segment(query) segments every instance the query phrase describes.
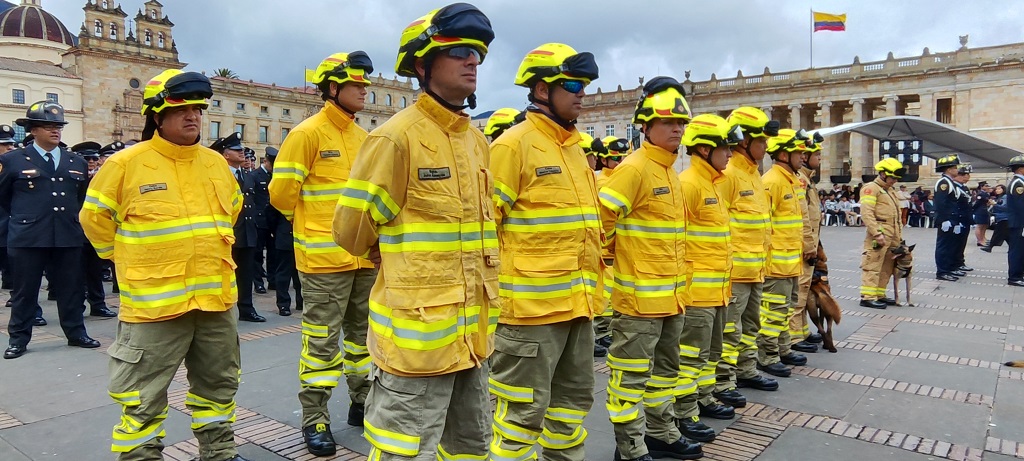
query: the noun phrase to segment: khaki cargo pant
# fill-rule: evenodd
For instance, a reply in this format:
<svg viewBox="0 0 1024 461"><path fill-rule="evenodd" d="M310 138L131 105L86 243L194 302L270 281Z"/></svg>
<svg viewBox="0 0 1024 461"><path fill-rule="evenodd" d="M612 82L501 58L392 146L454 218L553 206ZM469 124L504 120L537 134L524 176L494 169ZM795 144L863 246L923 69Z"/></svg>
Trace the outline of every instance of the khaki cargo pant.
<svg viewBox="0 0 1024 461"><path fill-rule="evenodd" d="M352 271L324 274L299 273L303 294L302 328L301 332L302 342L299 365L300 388L298 397L303 410L302 427L330 423L328 405L333 388L337 387L341 376L345 375L351 402L364 404L370 385L368 379L371 363L366 344L368 325L368 296L376 278L376 269L358 269ZM343 355L338 343L344 333Z"/></svg>
<svg viewBox="0 0 1024 461"><path fill-rule="evenodd" d="M236 309L222 312L191 311L171 320L147 323L118 323L115 342L107 349L110 356L108 393L122 407L121 422L114 427L112 450L117 453L119 461L139 461L162 460L164 421L168 415L167 390L180 365L184 362L190 387L184 404L192 411L192 430L199 442L201 459L212 461L224 461L237 455L231 423L235 421L235 397L240 377L240 359Z"/></svg>
<svg viewBox="0 0 1024 461"><path fill-rule="evenodd" d="M723 334L726 316L726 306L716 308L688 307L685 314L685 326L680 337L680 352L679 373L674 410L677 419L685 419L699 415L698 402L704 405L712 404L712 393L715 387L715 373L723 353Z"/></svg>
<svg viewBox="0 0 1024 461"><path fill-rule="evenodd" d="M790 340L787 344L794 344L804 340L809 336L810 332L808 319L808 315L806 309L810 285L814 270L813 266L803 264L803 271L798 280L798 295L789 324L789 328ZM788 346L782 348L782 355L786 355L790 350Z"/></svg>
<svg viewBox="0 0 1024 461"><path fill-rule="evenodd" d="M798 295L798 277L778 278L768 277L764 283L760 313L761 328L757 337L758 361L761 365L766 366L780 361L780 349L784 346L788 353L790 341L789 328L789 322L793 312L793 306Z"/></svg>
<svg viewBox="0 0 1024 461"><path fill-rule="evenodd" d="M490 359L489 391L498 398L493 420L494 435L490 450L491 459L521 459L538 456L545 460L584 461L584 441L587 435L583 422L594 401L593 349L594 339L592 322L585 317L549 325L523 326L499 324L495 336L495 350ZM543 453L537 453L537 443L543 448Z"/></svg>
<svg viewBox="0 0 1024 461"><path fill-rule="evenodd" d="M732 282L732 298L726 312L726 321L723 333L723 348L722 359L718 364L716 372L716 393L736 388L736 377L747 379L758 377L756 368L757 350L756 338L760 329L760 313L763 282Z"/></svg>
<svg viewBox="0 0 1024 461"><path fill-rule="evenodd" d="M666 317L652 318L636 317L622 314L612 320L612 344L607 357L607 362L611 370L607 388L608 398L606 406L613 424L617 447L623 459L633 459L648 453L644 438L645 434L662 441L671 443L679 440L682 436L675 423L675 415L673 409L679 372L679 338L684 328L685 316L680 314Z"/></svg>
<svg viewBox="0 0 1024 461"><path fill-rule="evenodd" d="M860 289L861 299L870 300L877 300L886 296L888 286L895 268L895 260L889 255L891 247L874 249L871 242L865 242L861 263L862 275L862 281Z"/></svg>
<svg viewBox="0 0 1024 461"><path fill-rule="evenodd" d="M487 387L488 365L485 360L480 367L437 376L423 377L404 377L391 374L373 367L370 390L366 400L364 436L371 445L368 460L373 461L415 460L420 461L469 461L486 459L491 438L491 413Z"/></svg>

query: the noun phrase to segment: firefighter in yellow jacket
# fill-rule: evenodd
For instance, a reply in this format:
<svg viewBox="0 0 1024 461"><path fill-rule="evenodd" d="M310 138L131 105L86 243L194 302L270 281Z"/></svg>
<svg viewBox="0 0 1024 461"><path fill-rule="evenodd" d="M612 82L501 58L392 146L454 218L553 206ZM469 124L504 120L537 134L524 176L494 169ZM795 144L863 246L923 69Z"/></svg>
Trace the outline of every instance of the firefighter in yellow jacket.
<svg viewBox="0 0 1024 461"><path fill-rule="evenodd" d="M202 459L243 461L236 450L231 423L235 421L235 393L239 384L240 362L236 314L230 311L237 298L231 249L234 239L233 224L241 212L242 199L239 187L221 155L198 144L203 113L213 92L209 80L202 74L171 69L153 77L145 87L142 112L146 120L142 141L110 158L91 181L80 217L83 229L100 256L114 261L121 290L116 340L107 351L111 357L109 395L122 406L121 422L114 427L112 448L120 460L160 460L168 408L167 389L183 360L188 370L189 389L184 402L191 411L193 432L198 440Z"/></svg>
<svg viewBox="0 0 1024 461"><path fill-rule="evenodd" d="M595 179L578 144L580 137L573 123L579 114L585 86L598 78L598 67L591 53L578 53L566 44L546 43L529 52L520 65L514 83L529 89L530 105L524 122L510 129L491 146L490 168L494 178L497 228L503 264L500 273L501 314L495 336L495 350L491 360L490 392L498 398L493 423L492 459L525 459L536 456L554 460L583 461L586 434L582 424L593 403L593 317L603 298L599 288L602 240Z"/></svg>
<svg viewBox="0 0 1024 461"><path fill-rule="evenodd" d="M610 325L615 311L609 305L611 294L611 281L613 277L612 269L614 256L608 248L604 248L602 255L605 266L605 303L595 316L594 324L595 338L595 356L603 356L607 354L607 349L611 344L611 336ZM606 184L615 168L619 165L628 151L626 140L612 136L609 136L601 140L594 140L590 147L595 151L595 166L598 170L596 182L598 190Z"/></svg>
<svg viewBox="0 0 1024 461"><path fill-rule="evenodd" d="M861 216L866 232L861 264L862 274L860 305L878 309L885 309L888 303L884 300L888 283L893 273L895 260L890 250L899 247L902 242L902 230L899 200L896 196L893 187L906 172L902 164L894 158L880 160L874 167L878 174L877 178L863 187L861 191Z"/></svg>
<svg viewBox="0 0 1024 461"><path fill-rule="evenodd" d="M713 114L702 114L692 119L686 128L682 141L691 160L690 166L679 175L686 214L686 265L688 302L685 317L685 327L680 337L680 360L679 383L675 406L676 417L683 435L696 441L711 442L716 436L715 431L700 421L700 416L718 419L732 419L735 415L734 407L718 402L712 395L715 384L715 372L722 355L722 337L726 320L726 310L731 294L729 279L732 263L731 258L723 256L731 254L729 207L717 188L725 179L722 173L727 166L732 152L730 147L742 141L742 129L730 126L725 119Z"/></svg>
<svg viewBox="0 0 1024 461"><path fill-rule="evenodd" d="M275 163L273 175L268 187L271 204L292 221L296 264L303 292L302 345L299 360L299 400L303 408L302 431L308 451L318 457L335 454L335 443L331 432L328 405L332 392L344 373L350 398L347 423L353 426L362 426L364 403L369 387L370 360L366 344L369 293L377 273L368 260L354 256L336 244L330 234L335 206L346 183L357 152L368 133L354 122L355 114L363 108L366 90L373 68L369 57L361 51L348 53L336 53L324 59L314 72L312 83L317 85L325 102L321 110L295 127L284 140ZM343 353L338 343L343 333L344 337Z"/></svg>
<svg viewBox="0 0 1024 461"><path fill-rule="evenodd" d="M802 186L796 174L804 162L805 133L783 128L778 135L769 139L767 151L774 161L773 167L761 177L768 196L771 230L767 259L767 272L762 294L761 327L757 338L758 358L758 368L767 373L781 377L789 377L791 370L787 365L803 365L807 362L805 356L794 353L780 357L780 344L789 344L789 321L798 292L798 279L802 271L802 232L803 222L798 191Z"/></svg>
<svg viewBox="0 0 1024 461"><path fill-rule="evenodd" d="M814 269L814 258L816 258L820 234L821 208L816 184L811 180L815 172L820 166L822 136L815 131L805 143L804 151L806 158L805 164L798 170L798 176L804 191L798 190L798 195L801 199L801 207L803 219L802 271L799 280L798 296L789 324L790 344L780 344L780 355L787 355L790 349L800 352L815 353L822 339L819 334L810 335L806 304Z"/></svg>
<svg viewBox="0 0 1024 461"><path fill-rule="evenodd" d="M722 402L734 407L746 406L746 398L736 390L737 386L773 392L778 389L777 381L760 375L755 367L757 355L756 338L760 329L760 311L763 285L766 271L767 250L770 233L769 203L758 168L766 153L768 138L778 134L779 122L770 120L764 112L754 107L741 107L732 111L726 121L731 125L739 127L743 133L743 139L733 147L733 154L724 172L725 179L718 184L719 192L729 207L732 251L731 294L723 336L723 354L717 368L716 388L713 395Z"/></svg>
<svg viewBox="0 0 1024 461"><path fill-rule="evenodd" d="M685 215L681 185L673 167L685 125L691 118L683 87L672 77L656 77L645 84L634 114L633 123L643 125L645 140L641 148L625 158L600 191L602 226L614 253L612 305L618 315L612 320L612 343L607 359L611 373L607 388L607 409L614 427L616 443L615 459L644 461L653 458L697 459L703 455L701 445L687 441L676 426L673 408L679 376L679 336L683 330L686 301L685 248Z"/></svg>
<svg viewBox="0 0 1024 461"><path fill-rule="evenodd" d="M493 112L488 119L484 129L484 134L493 142L507 130L516 124L516 118L520 115L520 111L513 108L502 108Z"/></svg>
<svg viewBox="0 0 1024 461"><path fill-rule="evenodd" d="M402 34L396 69L399 75L417 78L424 93L410 106L373 131L362 146L334 215L334 239L349 252L380 261L380 269L369 299L369 347L374 366L370 391L366 403L364 436L371 445L370 460L481 460L487 458L491 432L491 413L487 389L488 359L499 314L499 251L494 220L493 186L487 140L462 109L473 106L477 68L494 36L488 18L472 5L458 3L431 12L406 27Z"/></svg>

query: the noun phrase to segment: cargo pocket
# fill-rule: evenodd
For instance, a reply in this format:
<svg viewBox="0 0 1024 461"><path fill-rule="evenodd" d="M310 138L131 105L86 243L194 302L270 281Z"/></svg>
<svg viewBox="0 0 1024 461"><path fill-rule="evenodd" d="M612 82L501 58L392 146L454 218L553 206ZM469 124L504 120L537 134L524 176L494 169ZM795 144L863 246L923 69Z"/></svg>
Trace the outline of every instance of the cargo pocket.
<svg viewBox="0 0 1024 461"><path fill-rule="evenodd" d="M141 361L144 352L143 349L138 348L117 342L115 342L109 347L107 352L109 356L116 360L129 364L137 364Z"/></svg>
<svg viewBox="0 0 1024 461"><path fill-rule="evenodd" d="M531 373L525 372L523 364L528 364L539 356L539 342L512 338L496 333L494 347L496 351L502 353L493 355L491 359L491 375L489 379L489 392L499 398L510 402L525 403L530 403L534 401L533 388L529 386L530 377Z"/></svg>
<svg viewBox="0 0 1024 461"><path fill-rule="evenodd" d="M583 287L575 286L585 283L580 272L580 262L576 253L564 254L518 254L513 256L514 271L509 279L511 294L510 298L512 313L517 318L529 318L540 317L571 310L573 305L568 302L548 302L548 300L570 296L574 289L582 291Z"/></svg>
<svg viewBox="0 0 1024 461"><path fill-rule="evenodd" d="M425 402L429 379L398 376L377 370L374 374L374 384L370 391L370 398L375 404L366 408L364 436L374 447L384 452L412 458L419 453L420 437L428 428L423 427Z"/></svg>
<svg viewBox="0 0 1024 461"><path fill-rule="evenodd" d="M635 260L634 265L637 275L635 282L635 295L637 299L637 310L642 314L673 314L677 312L677 298L683 295L683 289L676 293L676 278L680 275L681 269L675 260Z"/></svg>

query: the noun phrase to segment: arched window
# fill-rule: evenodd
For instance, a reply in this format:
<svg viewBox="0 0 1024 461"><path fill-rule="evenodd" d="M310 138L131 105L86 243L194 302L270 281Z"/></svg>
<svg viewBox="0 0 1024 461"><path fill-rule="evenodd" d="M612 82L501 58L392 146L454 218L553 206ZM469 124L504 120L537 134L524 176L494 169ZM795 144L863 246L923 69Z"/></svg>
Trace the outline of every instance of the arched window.
<svg viewBox="0 0 1024 461"><path fill-rule="evenodd" d="M148 29L146 29L144 35L144 44L148 46L152 46L152 32Z"/></svg>
<svg viewBox="0 0 1024 461"><path fill-rule="evenodd" d="M165 48L165 36L164 32L159 32L158 35L158 44L159 48Z"/></svg>
<svg viewBox="0 0 1024 461"><path fill-rule="evenodd" d="M375 92L371 91L370 94L370 101L368 101L372 104L376 104L376 96Z"/></svg>
<svg viewBox="0 0 1024 461"><path fill-rule="evenodd" d="M150 17L153 19L157 19L157 10L155 9L151 9L150 12Z"/></svg>
<svg viewBox="0 0 1024 461"><path fill-rule="evenodd" d="M102 7L103 9L107 9L109 7L108 0L103 0L102 3Z"/></svg>
<svg viewBox="0 0 1024 461"><path fill-rule="evenodd" d="M113 40L117 40L118 38L118 26L113 22L112 21L109 25L110 29L109 38Z"/></svg>
<svg viewBox="0 0 1024 461"><path fill-rule="evenodd" d="M102 37L103 33L103 26L101 21L99 20L95 20L94 23L94 36L98 37Z"/></svg>
<svg viewBox="0 0 1024 461"><path fill-rule="evenodd" d="M388 93L385 97L385 102L386 106L392 106L392 96L389 94Z"/></svg>
<svg viewBox="0 0 1024 461"><path fill-rule="evenodd" d="M407 99L404 95L400 100L400 106L401 108L405 108L407 105Z"/></svg>

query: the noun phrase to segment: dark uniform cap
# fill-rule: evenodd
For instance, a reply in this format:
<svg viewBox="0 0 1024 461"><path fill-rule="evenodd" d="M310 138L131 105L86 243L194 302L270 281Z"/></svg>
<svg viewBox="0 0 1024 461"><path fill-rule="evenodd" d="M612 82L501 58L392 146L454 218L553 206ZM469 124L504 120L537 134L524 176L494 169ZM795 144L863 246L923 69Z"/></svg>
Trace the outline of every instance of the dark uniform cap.
<svg viewBox="0 0 1024 461"><path fill-rule="evenodd" d="M89 159L99 159L99 152L102 146L98 143L93 141L85 141L72 146L71 146L70 150L83 157Z"/></svg>
<svg viewBox="0 0 1024 461"><path fill-rule="evenodd" d="M1024 166L1024 155L1018 155L1011 158L1008 163L1008 168L1011 172L1018 167Z"/></svg>
<svg viewBox="0 0 1024 461"><path fill-rule="evenodd" d="M256 155L254 150L248 147L244 147L243 152L244 156L248 159L254 161L256 161Z"/></svg>
<svg viewBox="0 0 1024 461"><path fill-rule="evenodd" d="M278 154L279 150L276 148L269 146L265 148L265 154L267 158L268 158L272 161L275 159Z"/></svg>
<svg viewBox="0 0 1024 461"><path fill-rule="evenodd" d="M0 125L0 144L15 144L16 142L14 138L15 134L13 127L3 124L5 125Z"/></svg>
<svg viewBox="0 0 1024 461"><path fill-rule="evenodd" d="M60 104L48 101L39 101L30 106L26 113L26 117L17 119L15 123L26 128L30 128L36 125L51 124L68 125L64 118L64 109Z"/></svg>
<svg viewBox="0 0 1024 461"><path fill-rule="evenodd" d="M241 151L244 149L241 142L239 133L235 132L226 137L217 139L215 142L210 145L210 149L214 150L221 153L228 149Z"/></svg>
<svg viewBox="0 0 1024 461"><path fill-rule="evenodd" d="M109 156L125 148L125 144L120 141L115 141L99 149L99 155L104 156Z"/></svg>

